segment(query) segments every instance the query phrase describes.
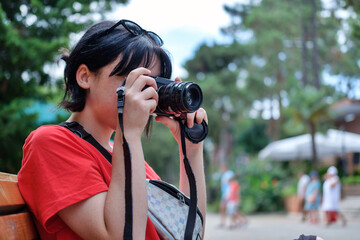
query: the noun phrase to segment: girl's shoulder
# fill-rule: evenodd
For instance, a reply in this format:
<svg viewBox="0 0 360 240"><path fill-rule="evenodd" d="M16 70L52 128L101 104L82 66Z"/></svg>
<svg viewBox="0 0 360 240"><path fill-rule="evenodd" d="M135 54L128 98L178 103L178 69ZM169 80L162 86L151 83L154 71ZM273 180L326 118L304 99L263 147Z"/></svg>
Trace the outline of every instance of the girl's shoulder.
<svg viewBox="0 0 360 240"><path fill-rule="evenodd" d="M57 125L44 125L39 127L35 130L30 133L27 139L29 139L37 141L41 141L45 140L47 141L51 139L56 139L61 140L59 139L69 138L76 134L74 134L64 127Z"/></svg>
<svg viewBox="0 0 360 240"><path fill-rule="evenodd" d="M31 132L25 141L24 148L32 147L41 148L39 149L48 148L52 148L55 146L69 145L69 144L73 145L80 144L82 139L69 130L64 127L57 125L44 125L39 127L35 130Z"/></svg>

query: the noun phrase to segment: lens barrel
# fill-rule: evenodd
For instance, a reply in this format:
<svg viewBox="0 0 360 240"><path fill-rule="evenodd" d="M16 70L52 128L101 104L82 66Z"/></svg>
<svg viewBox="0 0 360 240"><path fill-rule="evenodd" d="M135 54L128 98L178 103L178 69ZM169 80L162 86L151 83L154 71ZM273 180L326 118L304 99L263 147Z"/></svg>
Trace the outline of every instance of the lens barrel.
<svg viewBox="0 0 360 240"><path fill-rule="evenodd" d="M199 109L202 103L203 99L201 88L197 84L190 82L177 82L169 80L165 85L162 77L159 82L157 77L156 79L158 87L158 93L159 97L158 106L155 112L157 114L167 114L174 115L172 114L190 113L195 111Z"/></svg>

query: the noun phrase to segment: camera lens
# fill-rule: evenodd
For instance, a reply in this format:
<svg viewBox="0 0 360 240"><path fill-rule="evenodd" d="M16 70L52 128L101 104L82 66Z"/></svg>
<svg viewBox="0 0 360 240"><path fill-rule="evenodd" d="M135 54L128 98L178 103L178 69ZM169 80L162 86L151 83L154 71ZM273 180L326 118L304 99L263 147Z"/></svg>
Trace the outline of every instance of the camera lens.
<svg viewBox="0 0 360 240"><path fill-rule="evenodd" d="M203 99L202 94L201 88L197 84L189 82L173 82L161 87L158 90L159 97L158 108L163 112L169 114L175 114L188 113L193 112L200 108Z"/></svg>
<svg viewBox="0 0 360 240"><path fill-rule="evenodd" d="M187 89L185 92L185 96L184 103L186 103L186 108L189 109L188 112L193 112L195 111L201 106L202 102L202 94L201 90L199 86L195 84L189 84L186 89Z"/></svg>

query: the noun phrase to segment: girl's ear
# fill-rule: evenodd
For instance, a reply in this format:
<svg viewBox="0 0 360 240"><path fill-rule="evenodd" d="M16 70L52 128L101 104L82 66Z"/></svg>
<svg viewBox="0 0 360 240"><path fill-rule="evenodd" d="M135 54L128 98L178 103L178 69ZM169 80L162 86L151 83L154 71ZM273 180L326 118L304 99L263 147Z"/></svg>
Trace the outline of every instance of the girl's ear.
<svg viewBox="0 0 360 240"><path fill-rule="evenodd" d="M92 75L91 71L88 68L85 64L81 64L78 68L76 74L76 79L79 86L84 89L89 89L90 87L90 79Z"/></svg>

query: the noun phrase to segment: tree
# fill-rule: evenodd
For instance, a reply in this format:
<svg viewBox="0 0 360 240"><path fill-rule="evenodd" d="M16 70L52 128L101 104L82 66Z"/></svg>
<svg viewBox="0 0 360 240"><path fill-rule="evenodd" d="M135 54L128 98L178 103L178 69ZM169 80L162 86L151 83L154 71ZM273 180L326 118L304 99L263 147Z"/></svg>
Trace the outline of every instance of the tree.
<svg viewBox="0 0 360 240"><path fill-rule="evenodd" d="M343 4L343 8L348 10L348 9L352 8L353 11L357 13L355 16L351 17L351 23L350 21L352 32L352 36L357 39L360 40L360 16L358 15L356 15L360 13L360 2L356 0L345 0L344 3L342 2L339 3L339 5Z"/></svg>
<svg viewBox="0 0 360 240"><path fill-rule="evenodd" d="M206 98L204 102L211 120L214 124L214 128L210 127L210 134L214 144L214 155L218 152L227 152L221 156L226 159L235 147L234 136L242 135L241 124L245 118L264 118L268 120L267 124L269 136L274 140L291 135L293 130L285 127L294 115L287 113L286 109L296 105L292 96L294 91L303 91L304 86L315 86L320 93L323 89L332 88L324 76L329 75L338 77L343 80L350 79L353 85L358 79L359 67L358 60L357 39L348 37L350 32L348 25L352 18L343 19L338 17L334 8L327 9L321 0L311 1L296 0L292 1L261 0L263 1L251 1L245 4L237 3L231 6L225 4L224 8L231 18L231 24L222 29L223 33L233 38L233 43L228 45L202 45L196 53L194 58L184 65L189 72L189 80L198 81L204 91ZM337 92L326 90L320 98L324 100L329 104L337 100L339 96L343 96L341 89L337 88ZM302 127L296 127L305 132L314 132L317 126L310 127L310 122L318 124L317 121L308 121L303 118ZM320 119L326 119L325 111L318 111L314 109L314 114L325 113ZM344 32L345 41L336 37ZM310 103L307 107L314 107ZM303 86L299 87L302 81Z"/></svg>
<svg viewBox="0 0 360 240"><path fill-rule="evenodd" d="M0 171L17 172L20 166L21 150L25 138L36 126L33 116L28 116L23 110L35 99L48 99L57 95L57 90L56 79L51 78L50 73L46 66L54 62L59 49L63 47L69 47L70 33L77 32L90 25L95 15L101 16L116 3L126 3L127 0L63 1L51 0L40 1L36 0L19 0L5 1L1 0L0 5L0 120L0 127L2 131L0 137ZM46 98L41 85L52 91L46 91Z"/></svg>
<svg viewBox="0 0 360 240"><path fill-rule="evenodd" d="M338 82L337 87L346 93L347 97L355 99L360 97L357 90L360 86L360 65L358 60L360 57L360 48L359 50L360 42L360 5L359 1L349 0L342 1L334 1L336 2L330 10L335 20L341 23L343 27L339 30L338 34L341 38L342 44L337 48L331 48L332 55L328 61L332 63L328 71L332 75L338 78ZM348 14L343 17L341 16L336 16L336 11L339 9L346 9Z"/></svg>
<svg viewBox="0 0 360 240"><path fill-rule="evenodd" d="M241 116L239 113L244 110L245 105L251 102L251 95L243 91L242 83L244 76L238 71L234 71L234 69L245 64L248 56L247 49L236 43L226 46L220 46L216 44L211 47L204 44L200 46L193 59L188 61L185 66L189 73L189 77L186 80L197 82L201 87L205 95L203 105L207 111L208 116L211 120L209 123L209 137L213 143L214 149L212 152L212 160L216 165L220 165L227 161L232 152L233 141L232 133L236 127L236 118L237 122Z"/></svg>
<svg viewBox="0 0 360 240"><path fill-rule="evenodd" d="M316 146L315 141L315 133L319 130L323 131L328 129L330 124L332 120L331 116L329 99L327 96L331 95L335 91L331 88L321 88L320 90L313 86L308 85L296 90L294 89L289 96L290 101L290 105L286 110L291 117L290 123L292 127L296 126L296 125L305 123L306 129L311 135L312 149L312 168L317 170L318 164L318 159Z"/></svg>

